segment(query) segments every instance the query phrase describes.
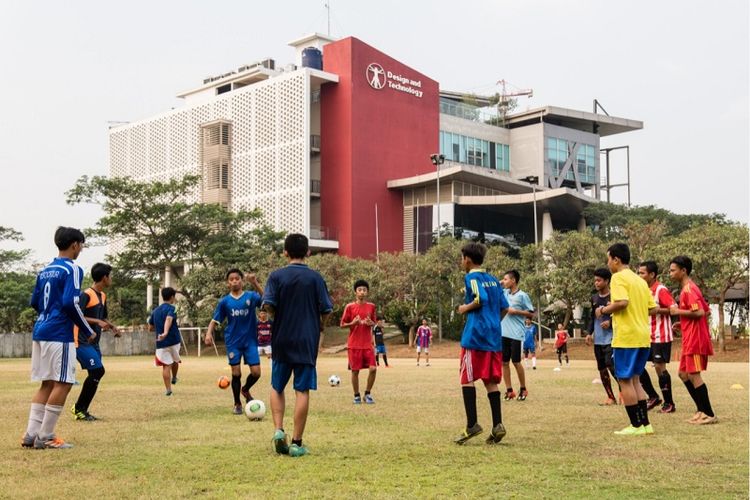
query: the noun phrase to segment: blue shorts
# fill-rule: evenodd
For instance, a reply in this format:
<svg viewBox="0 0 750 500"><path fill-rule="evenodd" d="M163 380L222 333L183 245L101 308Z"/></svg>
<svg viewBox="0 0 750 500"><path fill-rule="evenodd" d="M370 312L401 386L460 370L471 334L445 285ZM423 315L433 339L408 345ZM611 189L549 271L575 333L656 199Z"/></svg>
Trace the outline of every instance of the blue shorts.
<svg viewBox="0 0 750 500"><path fill-rule="evenodd" d="M619 379L628 379L639 376L644 370L650 354L650 346L643 348L613 348L613 354L615 373L615 377Z"/></svg>
<svg viewBox="0 0 750 500"><path fill-rule="evenodd" d="M227 355L229 366L235 366L240 364L244 357L245 364L252 366L260 364L260 360L257 344L249 344L245 346L239 346L227 347Z"/></svg>
<svg viewBox="0 0 750 500"><path fill-rule="evenodd" d="M376 345L376 353L379 354L386 354L386 349L385 345Z"/></svg>
<svg viewBox="0 0 750 500"><path fill-rule="evenodd" d="M87 370L103 368L102 358L101 353L97 346L88 344L81 344L76 349L76 357L81 366L82 369Z"/></svg>
<svg viewBox="0 0 750 500"><path fill-rule="evenodd" d="M293 387L295 391L303 392L317 389L317 375L315 365L292 364L274 359L271 380L272 387L278 394L283 392L293 372L294 378Z"/></svg>

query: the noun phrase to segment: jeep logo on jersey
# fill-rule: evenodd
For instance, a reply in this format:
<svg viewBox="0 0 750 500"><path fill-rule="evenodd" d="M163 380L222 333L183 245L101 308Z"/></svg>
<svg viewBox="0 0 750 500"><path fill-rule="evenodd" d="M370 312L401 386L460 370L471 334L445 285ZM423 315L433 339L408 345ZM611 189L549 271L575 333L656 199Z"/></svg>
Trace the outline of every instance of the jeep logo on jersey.
<svg viewBox="0 0 750 500"><path fill-rule="evenodd" d="M375 63L371 63L367 68L366 73L367 80L371 87L377 90L380 90L384 88L386 80L385 72L383 68L379 64Z"/></svg>

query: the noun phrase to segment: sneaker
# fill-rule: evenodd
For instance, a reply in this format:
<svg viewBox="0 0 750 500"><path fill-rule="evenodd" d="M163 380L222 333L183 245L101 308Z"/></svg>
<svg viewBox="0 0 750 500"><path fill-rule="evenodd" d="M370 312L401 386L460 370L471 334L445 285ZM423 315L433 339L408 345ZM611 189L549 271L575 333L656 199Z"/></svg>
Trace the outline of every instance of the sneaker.
<svg viewBox="0 0 750 500"><path fill-rule="evenodd" d="M483 431L482 427L477 423L470 428L465 428L462 434L455 438L454 441L457 444L461 445L473 437L479 434Z"/></svg>
<svg viewBox="0 0 750 500"><path fill-rule="evenodd" d="M272 439L274 449L277 454L289 454L288 436L287 436L282 429L276 430Z"/></svg>
<svg viewBox="0 0 750 500"><path fill-rule="evenodd" d="M629 425L621 430L613 432L615 435L626 436L632 436L645 435L646 431L645 426L635 427Z"/></svg>
<svg viewBox="0 0 750 500"><path fill-rule="evenodd" d="M353 400L353 404L361 404L362 402L362 398L359 396L355 396Z"/></svg>
<svg viewBox="0 0 750 500"><path fill-rule="evenodd" d="M21 444L22 448L33 448L34 446L35 441L35 437L29 436L26 432L22 438Z"/></svg>
<svg viewBox="0 0 750 500"><path fill-rule="evenodd" d="M65 449L72 448L74 445L64 442L63 440L53 435L43 439L37 436L34 441L34 449Z"/></svg>
<svg viewBox="0 0 750 500"><path fill-rule="evenodd" d="M309 453L306 447L299 445L293 444L289 446L288 452L289 456L294 457L300 457L305 455Z"/></svg>
<svg viewBox="0 0 750 500"><path fill-rule="evenodd" d="M505 401L509 401L516 398L516 395L515 391L511 390L507 390L504 395L504 399Z"/></svg>
<svg viewBox="0 0 750 500"><path fill-rule="evenodd" d="M91 414L87 412L84 412L85 414L84 418L81 420L88 421L95 421L99 420L98 418Z"/></svg>
<svg viewBox="0 0 750 500"><path fill-rule="evenodd" d="M165 392L165 396L171 396L173 394L172 390L168 390Z"/></svg>
<svg viewBox="0 0 750 500"><path fill-rule="evenodd" d="M663 402L660 398L656 397L654 398L650 398L647 402L647 410L649 411L659 405Z"/></svg>
<svg viewBox="0 0 750 500"><path fill-rule="evenodd" d="M248 389L242 388L240 392L241 392L241 396L245 398L246 402L248 402L254 399L251 394L250 394Z"/></svg>
<svg viewBox="0 0 750 500"><path fill-rule="evenodd" d="M677 410L674 404L670 404L666 403L665 404L664 403L659 411L659 413L673 413Z"/></svg>
<svg viewBox="0 0 750 500"><path fill-rule="evenodd" d="M500 442L504 438L507 432L502 422L494 426L489 435L485 441L488 444L495 444Z"/></svg>
<svg viewBox="0 0 750 500"><path fill-rule="evenodd" d="M71 408L71 412L74 418L74 420L86 420L86 412L77 410L75 403Z"/></svg>
<svg viewBox="0 0 750 500"><path fill-rule="evenodd" d="M233 407L233 411L232 411L234 415L241 415L243 414L243 410L242 405L236 405Z"/></svg>
<svg viewBox="0 0 750 500"><path fill-rule="evenodd" d="M704 416L695 423L697 425L705 425L714 424L718 422L718 417L714 416L709 416L705 414L702 415Z"/></svg>
<svg viewBox="0 0 750 500"><path fill-rule="evenodd" d="M700 420L706 415L698 410L691 418L686 420L687 423L694 424L698 422Z"/></svg>
<svg viewBox="0 0 750 500"><path fill-rule="evenodd" d="M609 398L606 399L606 400L600 403L599 402L599 406L605 406L616 405L618 404L616 400Z"/></svg>
<svg viewBox="0 0 750 500"><path fill-rule="evenodd" d="M366 394L364 397L364 400L366 404L374 404L375 402L371 395L370 394Z"/></svg>
<svg viewBox="0 0 750 500"><path fill-rule="evenodd" d="M528 395L528 391L525 389L521 390L519 390L519 393L517 399L519 401L525 401Z"/></svg>
<svg viewBox="0 0 750 500"><path fill-rule="evenodd" d="M651 424L649 424L644 426L643 425L644 430L644 434L648 435L652 434L656 433L655 432Z"/></svg>

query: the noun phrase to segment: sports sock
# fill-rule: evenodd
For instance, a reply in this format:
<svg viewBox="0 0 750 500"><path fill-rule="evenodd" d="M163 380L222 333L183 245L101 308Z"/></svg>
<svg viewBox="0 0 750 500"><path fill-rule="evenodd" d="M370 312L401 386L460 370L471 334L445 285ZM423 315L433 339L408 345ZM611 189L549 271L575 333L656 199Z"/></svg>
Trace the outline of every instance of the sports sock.
<svg viewBox="0 0 750 500"><path fill-rule="evenodd" d="M249 390L260 378L260 376L256 376L251 373L247 377L246 382L243 387L244 390L249 391Z"/></svg>
<svg viewBox="0 0 750 500"><path fill-rule="evenodd" d="M293 445L302 446L302 439L292 439L292 443Z"/></svg>
<svg viewBox="0 0 750 500"><path fill-rule="evenodd" d="M383 359L386 367L388 367L389 366L387 358L387 355L383 354Z"/></svg>
<svg viewBox="0 0 750 500"><path fill-rule="evenodd" d="M638 404L634 405L626 405L625 408L629 418L630 422L633 427L640 427L638 416Z"/></svg>
<svg viewBox="0 0 750 500"><path fill-rule="evenodd" d="M653 385L649 374L645 368L640 376L640 381L641 385L646 393L650 399L658 398L658 394L657 394Z"/></svg>
<svg viewBox="0 0 750 500"><path fill-rule="evenodd" d="M659 382L660 388L662 392L665 404L674 404L672 393L671 378L670 374L665 370L659 377Z"/></svg>
<svg viewBox="0 0 750 500"><path fill-rule="evenodd" d="M562 355L559 351L557 354L558 354L558 361L561 366L562 364Z"/></svg>
<svg viewBox="0 0 750 500"><path fill-rule="evenodd" d="M380 355L378 354L376 354L376 365L379 366L380 366Z"/></svg>
<svg viewBox="0 0 750 500"><path fill-rule="evenodd" d="M708 393L706 384L705 383L694 389L697 396L696 397L699 410L710 417L714 417L715 416L711 406Z"/></svg>
<svg viewBox="0 0 750 500"><path fill-rule="evenodd" d="M532 359L532 367L535 367L536 365L536 356L533 356Z"/></svg>
<svg viewBox="0 0 750 500"><path fill-rule="evenodd" d="M511 387L507 387L506 390L507 393L511 393L513 392L513 388Z"/></svg>
<svg viewBox="0 0 750 500"><path fill-rule="evenodd" d="M463 399L467 420L467 429L473 427L477 422L476 392L475 386L462 386L462 391Z"/></svg>
<svg viewBox="0 0 750 500"><path fill-rule="evenodd" d="M498 424L502 422L501 405L501 399L499 391L495 391L487 393L492 415L493 427L497 426Z"/></svg>
<svg viewBox="0 0 750 500"><path fill-rule="evenodd" d="M688 379L689 380L684 380L683 382L695 404L696 404L696 410L698 411L702 411L696 395L696 390L691 381Z"/></svg>
<svg viewBox="0 0 750 500"><path fill-rule="evenodd" d="M526 391L526 387L524 386L523 386L519 388L519 393L525 391Z"/></svg>
<svg viewBox="0 0 750 500"><path fill-rule="evenodd" d="M89 370L87 377L84 381L81 392L75 406L76 410L86 413L97 391L99 383L104 374L104 368L98 368L100 369Z"/></svg>
<svg viewBox="0 0 750 500"><path fill-rule="evenodd" d="M615 396L612 389L610 376L608 371L605 367L605 369L599 371L601 381L607 395L611 400L616 400Z"/></svg>
<svg viewBox="0 0 750 500"><path fill-rule="evenodd" d="M354 393L354 397L357 398L357 397L361 397L360 393L358 392L356 393Z"/></svg>
<svg viewBox="0 0 750 500"><path fill-rule="evenodd" d="M54 430L59 417L63 409L62 406L46 404L44 416L38 435L43 438L47 438L50 436L54 435Z"/></svg>
<svg viewBox="0 0 750 500"><path fill-rule="evenodd" d="M370 395L370 391L368 390L366 390L364 394L366 395L364 396Z"/></svg>
<svg viewBox="0 0 750 500"><path fill-rule="evenodd" d="M648 417L647 400L639 400L638 405L638 412L639 420L642 425L650 425L649 419Z"/></svg>
<svg viewBox="0 0 750 500"><path fill-rule="evenodd" d="M240 405L241 403L240 397L241 381L241 375L232 376L231 384L234 400L234 405Z"/></svg>
<svg viewBox="0 0 750 500"><path fill-rule="evenodd" d="M34 437L38 435L44 418L45 412L45 405L41 403L32 403L31 405L28 422L26 433L29 436Z"/></svg>

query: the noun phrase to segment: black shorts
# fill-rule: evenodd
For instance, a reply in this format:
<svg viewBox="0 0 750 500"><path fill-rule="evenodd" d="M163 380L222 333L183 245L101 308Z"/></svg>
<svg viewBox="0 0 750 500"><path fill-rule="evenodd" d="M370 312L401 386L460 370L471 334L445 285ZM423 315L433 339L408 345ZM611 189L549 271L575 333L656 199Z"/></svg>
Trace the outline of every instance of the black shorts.
<svg viewBox="0 0 750 500"><path fill-rule="evenodd" d="M555 350L557 354L563 354L561 353L567 354L567 343L564 344Z"/></svg>
<svg viewBox="0 0 750 500"><path fill-rule="evenodd" d="M605 345L594 345L594 352L597 363L597 369L600 371L608 368L612 370L614 365L613 354L611 344Z"/></svg>
<svg viewBox="0 0 750 500"><path fill-rule="evenodd" d="M514 363L521 363L521 353L522 341L513 339L506 337L502 337L503 345L503 363L505 364L511 361Z"/></svg>
<svg viewBox="0 0 750 500"><path fill-rule="evenodd" d="M667 342L663 343L652 343L650 352L649 357L649 361L656 363L669 363L671 355L671 348L672 342Z"/></svg>

